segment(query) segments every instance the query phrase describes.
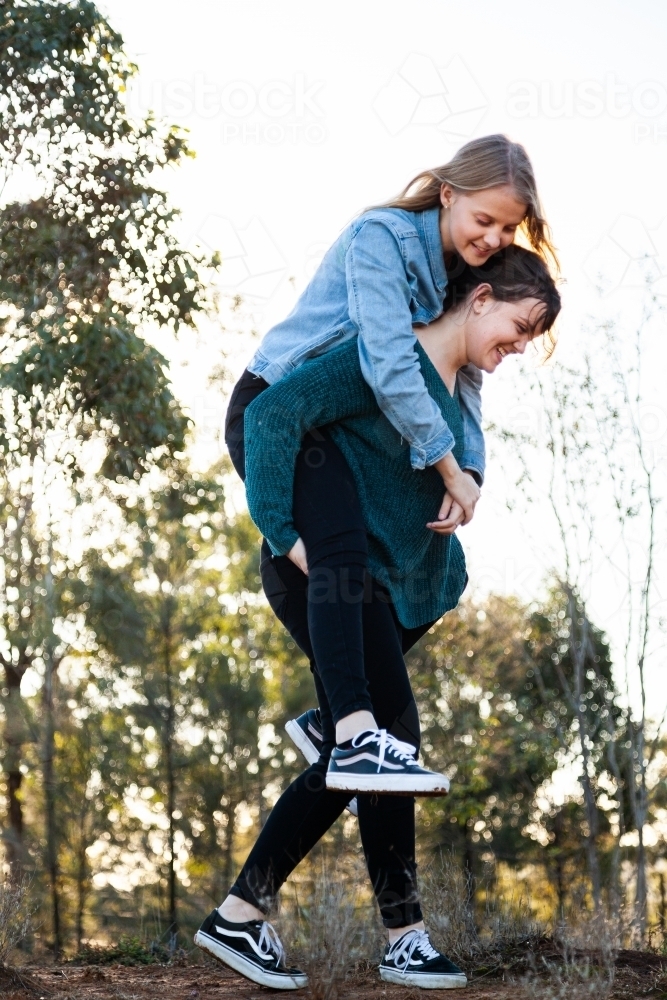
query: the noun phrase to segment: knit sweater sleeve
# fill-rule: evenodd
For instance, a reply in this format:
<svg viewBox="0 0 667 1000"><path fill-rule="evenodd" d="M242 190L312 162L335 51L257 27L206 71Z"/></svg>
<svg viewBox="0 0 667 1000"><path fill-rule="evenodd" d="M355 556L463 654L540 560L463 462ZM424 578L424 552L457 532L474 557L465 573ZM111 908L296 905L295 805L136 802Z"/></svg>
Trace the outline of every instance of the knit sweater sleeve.
<svg viewBox="0 0 667 1000"><path fill-rule="evenodd" d="M303 437L309 430L350 417L377 410L377 404L361 373L356 343L353 339L325 356L311 359L261 393L245 410L246 497L251 517L268 542L274 555L283 555L290 551L298 537L292 514L295 465Z"/></svg>

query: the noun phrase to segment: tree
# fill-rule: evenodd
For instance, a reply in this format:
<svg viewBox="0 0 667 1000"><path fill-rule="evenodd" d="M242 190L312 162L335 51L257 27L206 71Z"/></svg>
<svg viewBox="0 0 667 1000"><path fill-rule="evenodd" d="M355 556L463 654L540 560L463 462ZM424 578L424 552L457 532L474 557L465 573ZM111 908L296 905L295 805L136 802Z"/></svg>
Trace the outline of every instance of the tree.
<svg viewBox="0 0 667 1000"><path fill-rule="evenodd" d="M25 861L21 786L23 782L21 767L23 746L27 741L36 739L34 718L21 698L20 689L22 678L39 650L41 626L35 619L34 595L41 582L41 559L34 543L34 512L30 497L13 488L9 478L2 476L3 507L0 517L0 549L2 557L2 576L1 605L3 642L0 657L5 676L5 684L2 690L2 702L5 718L3 768L7 780L8 822L3 835L11 882L20 882Z"/></svg>
<svg viewBox="0 0 667 1000"><path fill-rule="evenodd" d="M122 40L89 1L19 0L3 5L0 32L0 67L4 88L0 117L0 170L7 193L29 174L42 193L31 201L9 200L0 211L0 395L5 423L0 434L0 463L27 505L40 535L18 551L30 561L20 579L28 579L33 551L39 548L44 571L33 596L22 608L40 609L39 660L43 670L42 750L55 954L61 949L58 903L57 841L53 765L55 739L53 693L58 671L54 562L59 517L49 505L54 492L76 488L96 453L100 477L134 479L184 449L187 422L169 388L164 358L141 338L139 327L147 323L179 329L194 325L196 315L212 307L204 274L218 259L199 257L181 248L172 230L176 213L152 179L156 171L178 164L189 152L183 133L152 121L131 121L124 102L125 85L135 69L123 51ZM21 648L5 631L7 689L16 688L17 673L23 668ZM8 751L13 775L17 773L20 736L10 732ZM19 795L11 799L13 840L22 828Z"/></svg>
<svg viewBox="0 0 667 1000"><path fill-rule="evenodd" d="M542 418L540 436L504 434L522 460L522 484L529 501L544 500L551 514L556 538L555 573L568 600L569 633L566 640L575 669L574 684L567 695L580 725L582 766L581 779L589 822L589 862L594 895L599 905L599 868L594 847L596 814L587 748L596 735L586 730L590 717L580 711L579 691L590 649L590 619L586 607L595 601L601 580L615 587L618 601L616 653L617 667L624 682L624 714L608 715L602 731L606 733L608 764L619 802L614 880L618 894L621 837L628 831L628 817L637 834L635 900L636 931L639 943L645 940L647 913L647 886L644 830L651 812L652 791L647 777L658 750L665 717L649 719L646 703L646 667L649 657L658 658L662 647L657 638L665 626L660 617L657 584L657 562L660 552L662 501L658 471L661 455L654 427L656 409L652 402L647 362L659 348L663 312L649 286L645 293L638 319L602 320L586 333L586 347L577 366L555 365L537 372L533 379L534 403ZM548 464L527 459L532 448L547 452ZM634 323L634 331L625 334L625 324ZM628 811L620 804L625 794Z"/></svg>
<svg viewBox="0 0 667 1000"><path fill-rule="evenodd" d="M446 802L424 804L422 811L432 847L452 849L459 853L473 883L479 868L479 856L515 866L528 860L544 866L554 879L562 910L565 898L562 838L581 847L582 831L590 831L577 803L545 814L537 802L538 793L564 761L580 754L581 716L594 740L587 749L597 828L609 826L597 803L604 791L598 781L605 768L609 718L614 726L619 715L608 649L599 630L590 624L584 673L579 672L568 644L567 597L557 588L542 606L523 607L517 600L491 596L479 607L468 601L442 619L408 656L423 729L423 753L429 765L450 774L453 786ZM571 695L578 682L582 686L575 704ZM566 817L571 830L562 827Z"/></svg>
<svg viewBox="0 0 667 1000"><path fill-rule="evenodd" d="M456 849L472 877L478 870L477 857L482 853L516 864L529 842L524 832L531 820L535 792L557 767L558 744L543 711L525 654L525 637L528 613L518 602L493 596L479 609L468 601L443 618L407 657L423 730L423 751L427 765L449 773L453 787L444 805L432 802L421 808L430 816L432 846Z"/></svg>
<svg viewBox="0 0 667 1000"><path fill-rule="evenodd" d="M58 804L56 818L59 834L59 867L63 880L73 884L74 933L77 954L84 944L87 909L91 892L91 862L87 852L103 839L107 844L123 844L129 823L115 824L111 818L125 811L124 797L139 768L140 759L121 706L110 707L108 695L113 692L108 664L89 665L84 654L68 657L69 676L61 682L57 716L54 765Z"/></svg>
<svg viewBox="0 0 667 1000"><path fill-rule="evenodd" d="M113 569L93 558L90 568L90 587L85 595L90 626L117 663L117 672L136 695L130 712L143 740L143 763L134 779L155 790L151 802L166 815L165 846L170 941L173 949L178 936L177 861L179 839L207 829L212 842L217 838L209 823L223 800L227 826L227 874L231 869L235 809L246 796L245 779L257 758L257 727L262 698L262 678L253 661L257 656L247 629L231 623L220 603L225 592L220 563L224 553L223 475L215 470L206 477L174 466L161 488L141 497L126 512L135 534L126 540L124 565Z"/></svg>
<svg viewBox="0 0 667 1000"><path fill-rule="evenodd" d="M530 675L541 700L546 723L553 731L564 754L581 759L579 780L582 787L585 813L585 839L594 906L599 910L602 890L598 844L601 824L600 795L605 793L600 782L611 760L619 813L622 818L624 803L624 785L618 768L615 748L624 725L624 714L617 703L618 693L614 684L609 646L604 636L589 619L585 607L570 587L553 588L549 601L530 616L526 645L532 667ZM554 818L553 841L563 834L562 825Z"/></svg>

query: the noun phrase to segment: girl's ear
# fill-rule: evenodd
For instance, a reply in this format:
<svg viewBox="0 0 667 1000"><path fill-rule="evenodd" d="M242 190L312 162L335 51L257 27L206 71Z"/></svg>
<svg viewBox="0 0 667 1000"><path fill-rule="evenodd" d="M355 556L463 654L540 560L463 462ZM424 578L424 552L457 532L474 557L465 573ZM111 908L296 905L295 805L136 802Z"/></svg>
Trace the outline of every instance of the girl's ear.
<svg viewBox="0 0 667 1000"><path fill-rule="evenodd" d="M446 183L442 183L440 191L440 197L441 205L445 208L450 208L451 206L454 192L451 186Z"/></svg>
<svg viewBox="0 0 667 1000"><path fill-rule="evenodd" d="M471 307L474 313L480 315L489 304L493 297L491 285L487 283L482 283L475 288L472 294L471 303Z"/></svg>

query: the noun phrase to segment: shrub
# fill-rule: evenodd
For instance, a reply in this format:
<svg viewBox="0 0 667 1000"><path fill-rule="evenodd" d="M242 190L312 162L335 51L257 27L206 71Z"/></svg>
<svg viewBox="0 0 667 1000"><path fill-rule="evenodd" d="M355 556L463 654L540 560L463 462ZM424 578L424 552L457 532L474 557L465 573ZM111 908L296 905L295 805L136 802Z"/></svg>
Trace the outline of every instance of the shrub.
<svg viewBox="0 0 667 1000"><path fill-rule="evenodd" d="M30 925L31 912L28 905L28 896L29 884L27 880L22 880L18 882L7 882L0 886L0 966L4 966L11 952L27 935Z"/></svg>
<svg viewBox="0 0 667 1000"><path fill-rule="evenodd" d="M72 960L78 964L91 965L97 965L118 964L128 966L137 966L169 962L171 956L167 948L156 942L147 944L136 937L122 936L117 943L107 946L95 946L91 945L83 947Z"/></svg>
<svg viewBox="0 0 667 1000"><path fill-rule="evenodd" d="M308 976L311 1000L336 1000L349 973L363 960L371 958L375 959L380 948L378 927L369 905L359 905L358 892L359 874L339 872L339 877L333 878L323 866L314 879L309 899L305 903L297 899L295 907L279 918L281 934L288 949L288 962L298 964Z"/></svg>
<svg viewBox="0 0 667 1000"><path fill-rule="evenodd" d="M527 953L531 952L545 937L545 929L538 924L521 896L509 901L488 896L480 928L475 922L473 879L452 854L443 853L437 860L425 868L420 877L420 894L425 915L425 921L434 946L466 970L478 972L510 967L518 962L523 962Z"/></svg>

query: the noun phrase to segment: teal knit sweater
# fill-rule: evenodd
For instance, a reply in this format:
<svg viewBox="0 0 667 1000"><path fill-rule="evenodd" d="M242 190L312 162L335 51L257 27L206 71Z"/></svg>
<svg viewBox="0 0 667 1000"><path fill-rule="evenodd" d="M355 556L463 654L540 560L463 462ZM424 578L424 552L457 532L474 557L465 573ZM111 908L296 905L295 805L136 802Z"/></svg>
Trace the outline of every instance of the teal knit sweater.
<svg viewBox="0 0 667 1000"><path fill-rule="evenodd" d="M466 582L465 559L458 537L437 535L425 526L436 518L443 495L443 479L433 467L415 471L411 468L409 446L381 412L372 391L361 375L356 341L352 340L324 356L311 359L261 393L245 411L246 494L250 514L276 555L287 554L299 537L292 520L293 486L296 460L303 436L311 429L325 427L345 457L356 483L369 541L369 571L388 589L403 627L413 628L436 619L457 604ZM454 455L458 460L463 447L462 426L457 390L453 398L420 345L416 344L422 372L429 393L437 403L456 440Z"/></svg>

